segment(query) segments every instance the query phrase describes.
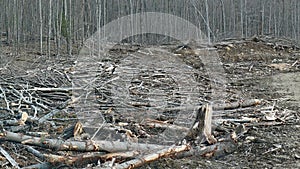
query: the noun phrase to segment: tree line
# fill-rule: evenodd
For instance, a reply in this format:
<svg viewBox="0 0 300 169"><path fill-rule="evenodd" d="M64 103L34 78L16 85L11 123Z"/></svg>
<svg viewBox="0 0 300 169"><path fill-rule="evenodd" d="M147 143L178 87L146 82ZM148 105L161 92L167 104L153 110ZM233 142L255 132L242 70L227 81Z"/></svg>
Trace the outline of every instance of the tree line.
<svg viewBox="0 0 300 169"><path fill-rule="evenodd" d="M219 41L228 38L246 38L259 35L267 35L277 37L283 37L299 41L300 37L300 0L34 0L30 1L20 0L0 0L0 19L1 43L5 43L19 47L25 44L31 43L35 43L41 53L50 54L51 49L56 49L58 55L64 49L71 55L73 44L80 44L98 30L99 28L113 20L127 15L146 12L161 12L171 14L185 19L191 22L197 26L204 32L211 42ZM158 42L161 36L142 35L144 38L132 38L127 41L134 42L139 41L139 43Z"/></svg>

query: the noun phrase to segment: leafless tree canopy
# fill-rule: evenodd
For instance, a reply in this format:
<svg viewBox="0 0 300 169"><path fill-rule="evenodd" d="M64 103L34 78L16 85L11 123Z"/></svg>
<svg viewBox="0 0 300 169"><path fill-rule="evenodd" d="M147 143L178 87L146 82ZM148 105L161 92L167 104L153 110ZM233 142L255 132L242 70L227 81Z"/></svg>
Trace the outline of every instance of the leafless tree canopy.
<svg viewBox="0 0 300 169"><path fill-rule="evenodd" d="M296 40L300 40L300 1L296 0L285 1L279 0L184 0L97 0L93 1L79 0L38 0L34 1L16 0L4 0L0 2L0 20L2 24L0 24L1 34L6 36L1 39L3 43L11 43L17 46L22 42L39 42L40 46L37 46L41 53L46 53L50 54L49 49L53 43L58 55L60 50L64 50L71 54L72 48L71 44L81 42L91 35L102 26L113 20L130 14L148 12L162 12L178 16L188 20L200 28L212 42L227 38L238 37L246 38L256 35L271 35L277 37L286 37ZM160 36L143 35L143 36L129 38L127 41L159 43L165 40L171 40L171 38L164 38ZM48 44L43 44L46 39ZM169 23L174 25L177 23Z"/></svg>

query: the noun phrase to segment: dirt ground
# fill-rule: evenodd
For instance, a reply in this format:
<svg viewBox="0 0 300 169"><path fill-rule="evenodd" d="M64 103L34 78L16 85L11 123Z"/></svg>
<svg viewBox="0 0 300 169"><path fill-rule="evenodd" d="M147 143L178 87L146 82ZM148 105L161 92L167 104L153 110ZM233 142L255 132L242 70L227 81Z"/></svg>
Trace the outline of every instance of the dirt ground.
<svg viewBox="0 0 300 169"><path fill-rule="evenodd" d="M283 124L279 125L254 126L250 127L248 132L245 136L245 141L241 143L238 148L234 153L215 160L203 160L199 166L205 168L299 168L300 164L299 155L300 151L299 146L300 136L299 115L300 99L299 101L300 82L299 61L300 57L299 49L295 50L287 48L279 49L274 49L274 46L268 46L266 42L251 42L236 44L231 48L225 50L221 50L220 54L223 58L230 82L232 87L237 88L247 97L264 99L278 107L280 112L287 110L293 110L296 118L290 119ZM253 112L254 114L260 112Z"/></svg>
<svg viewBox="0 0 300 169"><path fill-rule="evenodd" d="M175 160L167 159L161 160L159 164L165 164L161 168L300 168L299 150L300 138L300 126L299 115L300 99L299 101L300 81L299 62L300 56L299 49L294 48L290 45L287 47L276 47L275 43L269 43L252 38L252 41L230 41L224 45L215 45L218 49L219 55L222 59L227 76L228 83L230 83L230 88L236 89L240 92L238 97L263 99L278 108L279 113L286 111L292 111L295 116L281 124L249 125L247 134L243 135L235 152L231 154L211 159L204 159L200 157L195 157L188 159ZM261 111L253 108L252 117L258 116ZM156 169L156 163L150 166ZM243 113L242 111L236 110L235 113Z"/></svg>
<svg viewBox="0 0 300 169"><path fill-rule="evenodd" d="M299 132L299 109L300 105L299 94L300 85L299 80L300 75L299 70L299 50L292 50L288 48L279 49L269 48L262 42L251 42L247 44L239 45L237 49L227 52L229 60L232 56L237 58L237 60L242 59L243 64L252 64L253 68L247 76L245 80L242 78L238 81L242 83L242 90L247 91L250 97L261 98L272 102L283 111L288 109L295 111L296 117L287 121L286 124L277 126L262 126L250 128L249 135L248 137L253 136L257 138L249 143L247 141L240 146L236 152L228 156L224 157L225 164L228 168L232 167L251 168L300 168L299 153ZM245 59L241 56L241 52L246 54ZM270 151L275 149L278 148L276 151ZM293 68L289 66L293 64ZM245 65L244 69L248 69Z"/></svg>
<svg viewBox="0 0 300 169"><path fill-rule="evenodd" d="M300 49L293 43L287 40L267 39L254 38L246 40L237 40L233 39L216 44L210 47L216 48L222 62L226 75L228 92L232 91L229 98L225 101L232 101L252 99L264 99L263 104L257 107L243 108L226 111L222 118L234 119L255 118L257 121L253 123L241 123L246 126L247 132L238 139L238 146L234 152L213 158L193 157L179 159L171 158L162 159L140 168L300 168L300 56ZM18 83L31 85L37 87L43 87L41 84L48 87L60 87L69 86L70 82L64 72L68 74L74 61L66 57L46 60L42 57L30 52L24 51L16 57L12 57L13 49L4 45L2 54L0 59L4 61L0 64L0 86L4 89L10 85ZM12 142L0 141L1 145L19 164L19 166L28 166L39 162L36 157L26 151L26 146ZM47 97L48 107L56 107L66 100L70 97L69 93L58 93L52 95L48 93L38 93L34 93L41 98ZM17 128L20 126L4 127L3 128L13 131L25 133L29 131L44 131L48 129L49 124L38 125L27 123L27 127ZM55 116L56 120L61 117L73 119L76 117L74 111L65 111ZM11 166L7 160L1 155L0 164L1 168L10 168ZM6 120L14 117L6 111L0 108L1 115L1 119ZM73 120L55 122L64 129L71 124ZM198 69L202 65L196 60L188 60L190 65ZM226 127L235 126L240 122L224 122L222 125ZM62 133L56 128L49 131L52 137ZM0 103L0 107L5 107L5 103L2 98ZM40 148L36 148L46 153L51 151ZM37 75L30 79L28 77L33 74ZM46 114L48 110L42 110ZM116 52L125 53L121 50Z"/></svg>

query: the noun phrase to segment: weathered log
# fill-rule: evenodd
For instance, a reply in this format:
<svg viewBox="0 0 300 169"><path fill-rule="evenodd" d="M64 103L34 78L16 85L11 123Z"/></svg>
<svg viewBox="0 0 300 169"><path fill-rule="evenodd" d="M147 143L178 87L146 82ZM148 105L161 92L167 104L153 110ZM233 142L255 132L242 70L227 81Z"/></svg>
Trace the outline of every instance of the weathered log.
<svg viewBox="0 0 300 169"><path fill-rule="evenodd" d="M60 111L66 107L71 103L72 103L72 99L69 99L63 103L62 104L58 106L58 108L52 110L47 114L39 119L38 122L40 123L44 123L42 122L48 121L46 120L52 117L56 115L55 114L59 113Z"/></svg>
<svg viewBox="0 0 300 169"><path fill-rule="evenodd" d="M75 90L81 90L81 88L50 88L52 87L44 88L35 87L31 89L28 89L28 91L38 91L53 92L71 92Z"/></svg>
<svg viewBox="0 0 300 169"><path fill-rule="evenodd" d="M118 159L114 162L117 162L122 161L128 158L132 158L140 154L139 153L138 151L126 151L128 152L111 153L105 154L97 152L90 153L86 154L80 154L76 156L65 156L49 154L44 154L46 161L54 165L61 163L64 164L71 166L79 166L79 167L85 164L96 163L97 163L97 161L105 162L114 159Z"/></svg>
<svg viewBox="0 0 300 169"><path fill-rule="evenodd" d="M67 141L60 139L50 139L42 137L34 137L22 134L23 133L15 133L7 131L4 131L0 132L0 140L10 141L28 145L32 145L41 147L51 149L58 151L99 151L111 152L130 151L132 150L147 151L158 149L162 149L166 146L151 144L143 144L127 142L113 141L94 141L90 140L80 141Z"/></svg>
<svg viewBox="0 0 300 169"><path fill-rule="evenodd" d="M218 142L212 145L208 146L196 145L198 146L193 146L189 151L185 152L182 153L177 156L177 158L192 157L190 156L196 157L213 158L217 158L224 155L229 154L235 151L237 147L237 139L247 132L244 125L241 125L237 127L234 132L228 134L223 138L218 140Z"/></svg>
<svg viewBox="0 0 300 169"><path fill-rule="evenodd" d="M242 108L254 106L258 105L262 103L262 100L256 99L250 99L248 100L244 100L237 102L230 103L214 104L212 105L212 109L215 110L228 110ZM165 111L185 110L190 110L199 109L202 107L200 106L179 106L181 107L166 108Z"/></svg>
<svg viewBox="0 0 300 169"><path fill-rule="evenodd" d="M18 168L19 169L20 168L17 162L11 157L7 151L5 151L0 145L0 152L9 162L14 168Z"/></svg>
<svg viewBox="0 0 300 169"><path fill-rule="evenodd" d="M255 106L261 104L262 100L256 99L250 99L248 100L242 100L238 102L229 103L221 104L217 104L213 105L213 110L221 110L234 109L248 107Z"/></svg>
<svg viewBox="0 0 300 169"><path fill-rule="evenodd" d="M26 146L26 150L31 153L35 156L42 160L46 159L45 158L45 156L39 151L30 146Z"/></svg>
<svg viewBox="0 0 300 169"><path fill-rule="evenodd" d="M54 168L56 167L51 164L52 163L47 162L43 162L45 163L36 164L29 166L23 167L23 169L49 169Z"/></svg>
<svg viewBox="0 0 300 169"><path fill-rule="evenodd" d="M174 145L170 147L163 149L151 154L146 155L130 161L125 162L115 166L115 168L120 169L131 169L139 167L146 164L162 158L170 157L182 152L187 151L191 149L191 146L188 144L178 146Z"/></svg>

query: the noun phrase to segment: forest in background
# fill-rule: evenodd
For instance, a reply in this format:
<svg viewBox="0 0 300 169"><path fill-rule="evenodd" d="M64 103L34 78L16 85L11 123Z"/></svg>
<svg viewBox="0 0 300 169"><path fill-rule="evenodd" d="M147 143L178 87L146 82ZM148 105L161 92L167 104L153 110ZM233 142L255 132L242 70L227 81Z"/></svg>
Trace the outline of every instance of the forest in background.
<svg viewBox="0 0 300 169"><path fill-rule="evenodd" d="M274 37L285 38L291 39L298 42L300 38L300 1L296 0L36 0L32 1L18 0L0 0L0 18L1 44L5 44L12 45L18 49L21 47L30 43L34 44L34 49L39 51L43 54L50 54L50 50L55 50L58 56L62 50L71 54L73 44L80 44L94 33L101 27L111 21L124 16L137 13L150 12L161 12L171 14L186 19L200 28L212 42L223 40L227 38L246 38L259 35L266 35ZM140 35L144 38L135 37L128 40L129 42L142 43L160 43L171 39L160 36L146 35Z"/></svg>

